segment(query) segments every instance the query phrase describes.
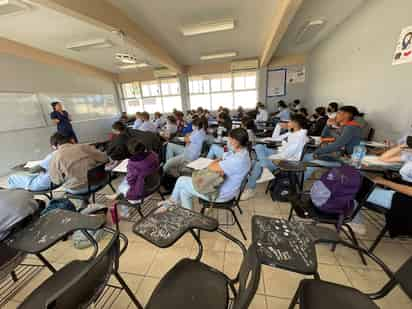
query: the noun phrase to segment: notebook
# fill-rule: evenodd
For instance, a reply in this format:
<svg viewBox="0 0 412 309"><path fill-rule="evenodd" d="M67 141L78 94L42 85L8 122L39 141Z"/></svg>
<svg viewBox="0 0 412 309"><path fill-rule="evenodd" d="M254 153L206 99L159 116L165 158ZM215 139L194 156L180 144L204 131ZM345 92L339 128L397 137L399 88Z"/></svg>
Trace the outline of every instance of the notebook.
<svg viewBox="0 0 412 309"><path fill-rule="evenodd" d="M24 169L25 168L31 169L32 168L40 165L42 161L41 160L39 161L29 161L24 165Z"/></svg>
<svg viewBox="0 0 412 309"><path fill-rule="evenodd" d="M206 158L200 158L188 164L187 167L188 167L195 170L201 170L207 168L214 160Z"/></svg>
<svg viewBox="0 0 412 309"><path fill-rule="evenodd" d="M126 159L124 160L118 165L113 169L113 172L122 173L127 173L127 167L129 159Z"/></svg>

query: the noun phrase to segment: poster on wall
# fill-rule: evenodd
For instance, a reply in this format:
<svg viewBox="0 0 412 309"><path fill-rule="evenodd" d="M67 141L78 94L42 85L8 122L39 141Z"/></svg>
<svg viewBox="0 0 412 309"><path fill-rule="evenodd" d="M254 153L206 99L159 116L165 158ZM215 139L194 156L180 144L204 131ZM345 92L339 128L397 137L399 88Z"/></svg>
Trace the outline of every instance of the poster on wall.
<svg viewBox="0 0 412 309"><path fill-rule="evenodd" d="M275 70L268 70L267 73L267 87L266 91L267 93L267 97L274 97L285 96L286 94L286 80L287 70L285 69L277 69Z"/></svg>
<svg viewBox="0 0 412 309"><path fill-rule="evenodd" d="M301 67L301 68L288 69L287 76L287 80L289 84L302 83L304 83L306 74L305 67Z"/></svg>
<svg viewBox="0 0 412 309"><path fill-rule="evenodd" d="M401 32L399 40L397 44L392 64L395 65L403 64L412 62L412 26L408 26L410 27L405 27Z"/></svg>

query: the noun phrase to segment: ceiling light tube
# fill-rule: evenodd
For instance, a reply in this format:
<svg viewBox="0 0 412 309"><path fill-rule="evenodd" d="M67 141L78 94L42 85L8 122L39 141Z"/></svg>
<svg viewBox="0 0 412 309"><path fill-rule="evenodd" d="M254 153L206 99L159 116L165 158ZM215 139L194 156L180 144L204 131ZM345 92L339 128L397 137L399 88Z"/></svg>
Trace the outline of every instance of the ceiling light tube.
<svg viewBox="0 0 412 309"><path fill-rule="evenodd" d="M226 19L218 21L206 22L202 23L183 26L181 27L181 31L184 36L191 36L209 33L223 31L233 30L235 27L235 23L234 19L229 18L231 19Z"/></svg>
<svg viewBox="0 0 412 309"><path fill-rule="evenodd" d="M217 59L228 58L235 57L238 55L237 52L226 52L222 53L218 53L206 55L201 56L200 59L201 60L210 60Z"/></svg>

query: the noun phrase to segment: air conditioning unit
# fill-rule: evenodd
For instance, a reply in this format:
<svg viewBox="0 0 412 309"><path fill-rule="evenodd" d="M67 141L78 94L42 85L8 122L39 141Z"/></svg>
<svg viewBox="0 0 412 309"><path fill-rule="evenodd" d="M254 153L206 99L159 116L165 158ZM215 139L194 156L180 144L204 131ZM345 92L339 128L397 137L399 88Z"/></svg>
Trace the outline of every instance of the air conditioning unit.
<svg viewBox="0 0 412 309"><path fill-rule="evenodd" d="M310 21L309 22L305 24L299 32L296 38L296 43L299 44L304 43L311 40L319 33L326 23L326 21L321 19Z"/></svg>
<svg viewBox="0 0 412 309"><path fill-rule="evenodd" d="M11 15L22 13L33 9L34 7L26 2L25 1L17 0L0 0L0 16Z"/></svg>
<svg viewBox="0 0 412 309"><path fill-rule="evenodd" d="M231 65L231 71L249 70L256 69L258 68L259 64L259 63L258 59L249 59L251 60L236 61L232 62Z"/></svg>
<svg viewBox="0 0 412 309"><path fill-rule="evenodd" d="M173 71L166 68L162 68L164 69L158 69L154 70L154 76L157 78L162 78L173 77L177 76L177 73Z"/></svg>

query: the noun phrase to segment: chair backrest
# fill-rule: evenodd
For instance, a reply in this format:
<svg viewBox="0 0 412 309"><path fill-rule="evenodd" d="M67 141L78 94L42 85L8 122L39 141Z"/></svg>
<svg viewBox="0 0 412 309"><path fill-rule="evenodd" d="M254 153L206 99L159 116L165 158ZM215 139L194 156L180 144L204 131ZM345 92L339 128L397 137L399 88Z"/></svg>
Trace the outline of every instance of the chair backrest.
<svg viewBox="0 0 412 309"><path fill-rule="evenodd" d="M53 288L55 293L50 298L50 293L46 294L49 296L46 300L51 307L62 308L68 306L67 308L86 308L96 301L102 293L114 270L117 271L118 267L120 252L120 248L119 231L114 232L113 237L105 249L94 259L83 264L84 268L74 268L76 274L68 273L66 267L64 267L53 275L59 275L58 272L65 272L65 276L68 280L58 281L63 286ZM31 304L26 304L28 309ZM40 291L37 291L37 297Z"/></svg>
<svg viewBox="0 0 412 309"><path fill-rule="evenodd" d="M256 244L252 244L249 248L245 257L241 265L239 273L239 286L238 293L234 301L232 309L244 309L248 308L252 300L255 295L258 288L260 279L261 271L261 264L259 260L258 260Z"/></svg>
<svg viewBox="0 0 412 309"><path fill-rule="evenodd" d="M370 128L367 136L367 141L372 141L375 135L375 130L374 128Z"/></svg>
<svg viewBox="0 0 412 309"><path fill-rule="evenodd" d="M399 283L403 291L412 299L412 257L410 257L400 268L395 274L395 277Z"/></svg>
<svg viewBox="0 0 412 309"><path fill-rule="evenodd" d="M150 175L145 177L144 193L145 197L150 195L158 191L161 184L161 172L159 168L157 171Z"/></svg>
<svg viewBox="0 0 412 309"><path fill-rule="evenodd" d="M87 175L88 183L89 188L94 186L99 185L105 182L109 182L110 180L110 174L109 172L105 170L105 164L101 164L89 170Z"/></svg>

